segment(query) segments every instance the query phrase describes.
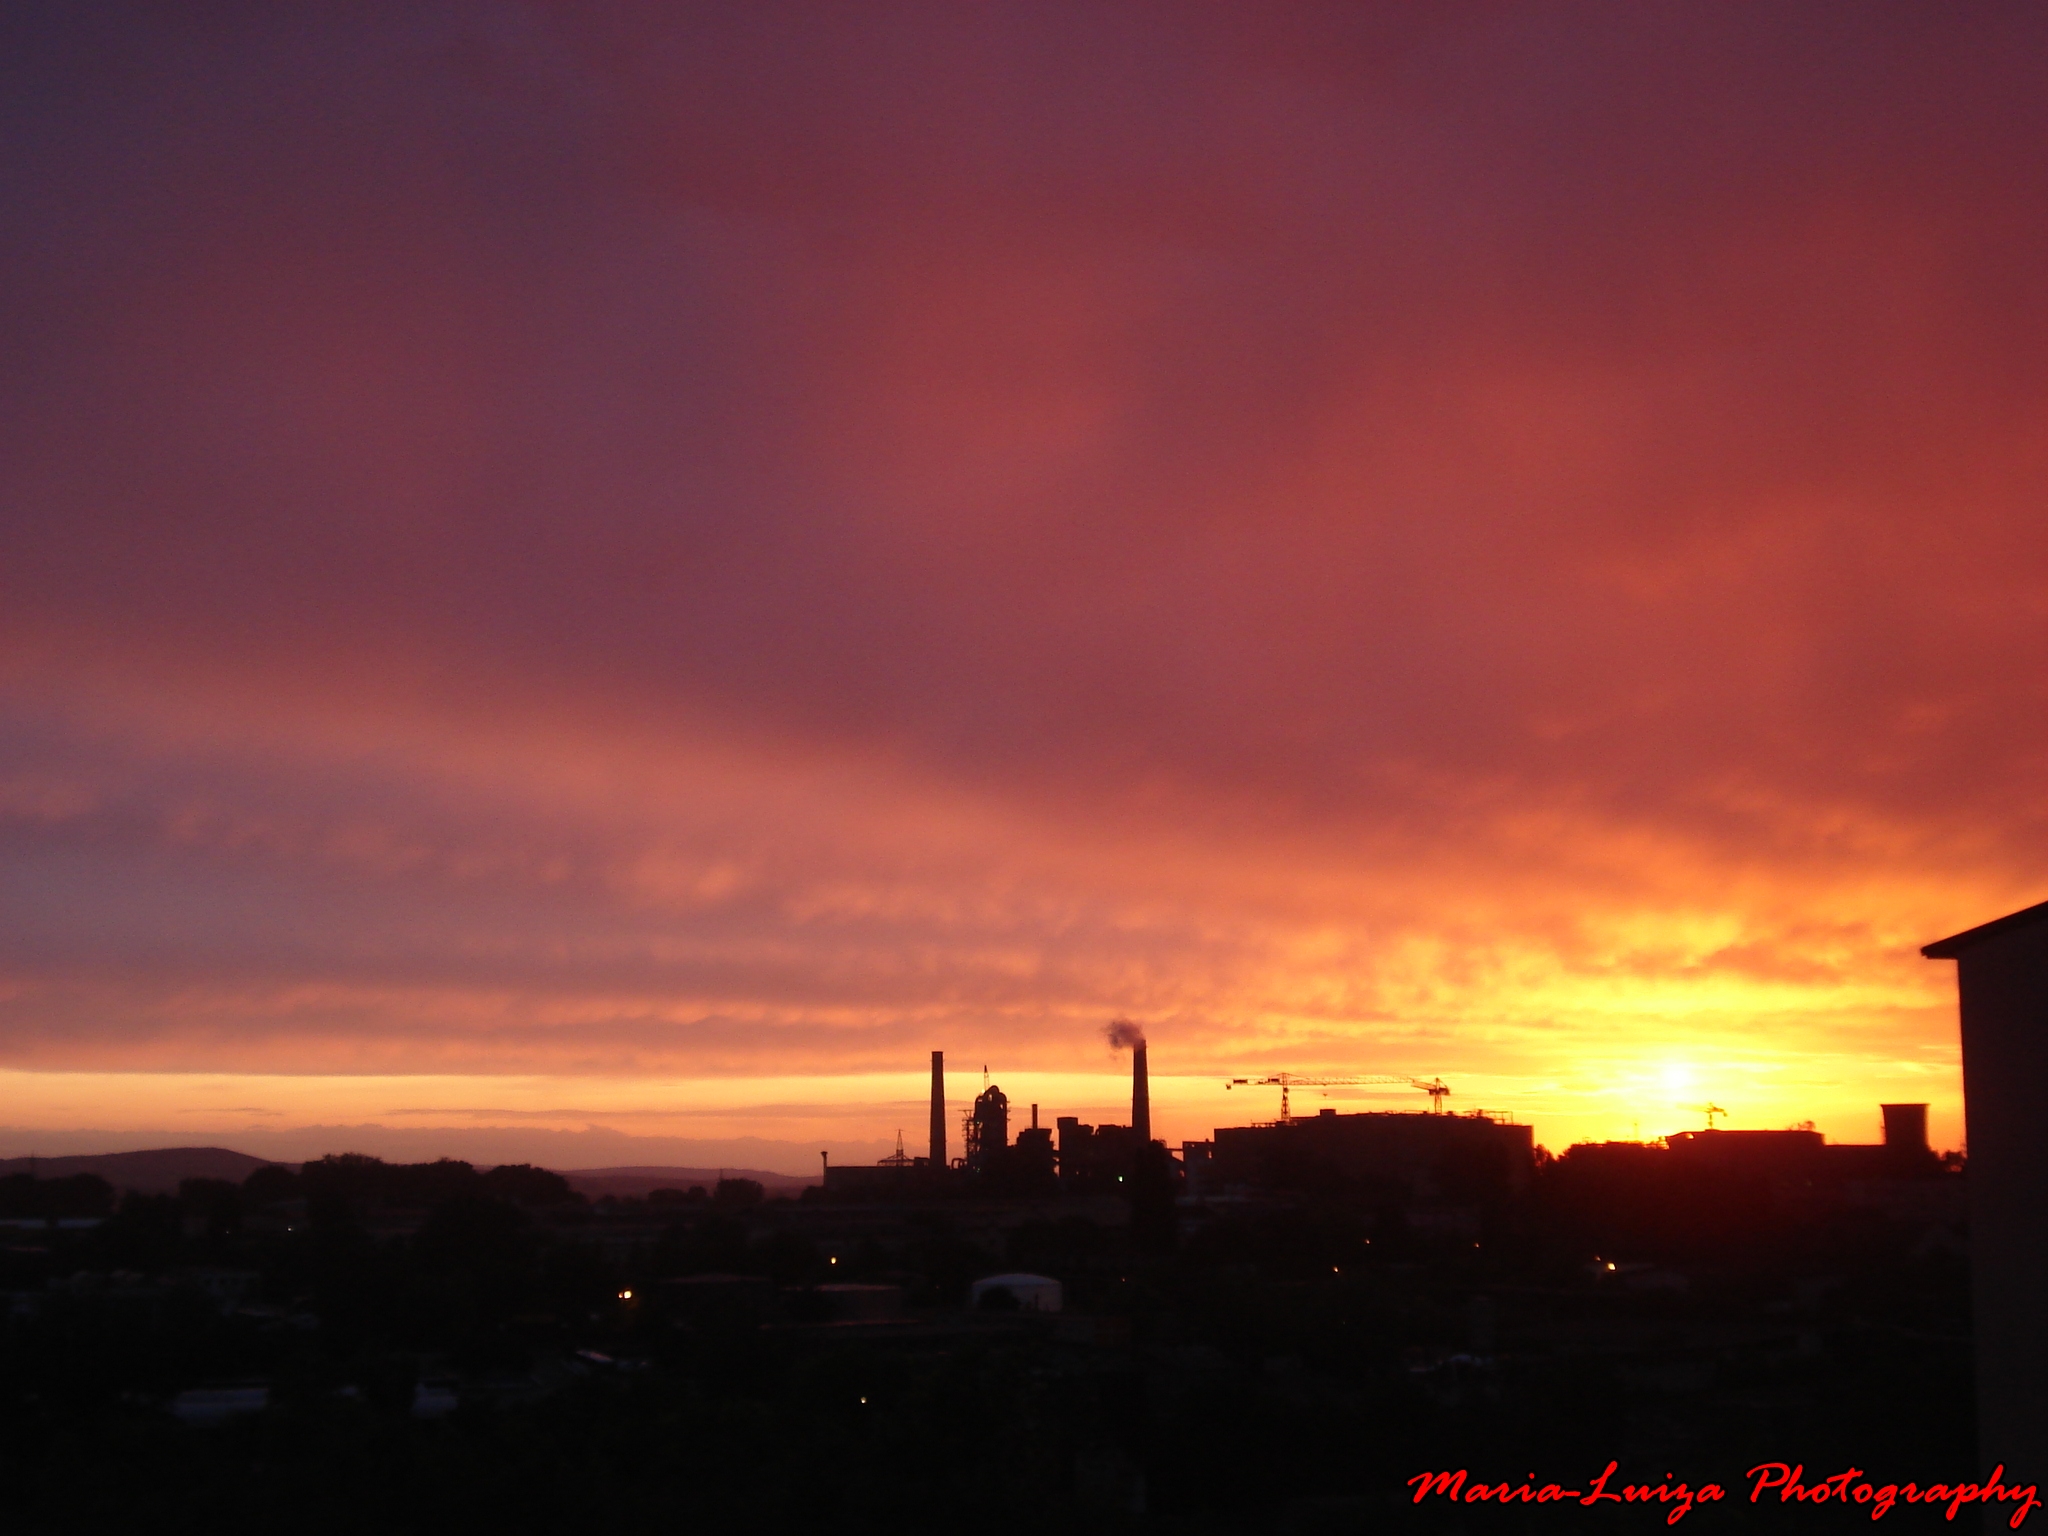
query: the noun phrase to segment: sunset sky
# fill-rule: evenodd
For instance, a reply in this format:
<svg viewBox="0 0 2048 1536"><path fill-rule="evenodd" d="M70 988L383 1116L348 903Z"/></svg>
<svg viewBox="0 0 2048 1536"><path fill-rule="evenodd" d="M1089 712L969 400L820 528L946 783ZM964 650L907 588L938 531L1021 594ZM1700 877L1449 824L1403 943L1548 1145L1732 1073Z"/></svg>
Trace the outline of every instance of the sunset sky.
<svg viewBox="0 0 2048 1536"><path fill-rule="evenodd" d="M987 1066L1020 1106L1122 1119L1105 1020L1125 1012L1151 1034L1155 1129L1174 1142L1278 1109L1224 1077L1288 1071L1443 1075L1454 1107L1514 1111L1545 1145L1697 1127L1710 1100L1740 1129L1813 1121L1834 1140L1876 1140L1880 1100L1931 1100L1937 1144L1962 1140L1952 971L1916 946L2048 895L2048 20L2038 5L588 5L128 6L8 6L0 67L0 1154L200 1140L290 1157L343 1149L601 1164L709 1159L801 1171L920 1138L926 1053L946 1049L959 1110ZM1426 1108L1389 1088L1298 1099L1296 1108Z"/></svg>

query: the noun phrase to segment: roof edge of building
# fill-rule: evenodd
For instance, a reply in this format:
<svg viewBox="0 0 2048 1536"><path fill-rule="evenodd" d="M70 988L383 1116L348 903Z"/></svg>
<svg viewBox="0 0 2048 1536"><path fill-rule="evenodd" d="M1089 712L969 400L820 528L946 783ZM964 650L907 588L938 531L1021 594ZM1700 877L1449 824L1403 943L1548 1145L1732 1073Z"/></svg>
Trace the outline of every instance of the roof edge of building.
<svg viewBox="0 0 2048 1536"><path fill-rule="evenodd" d="M1920 953L1927 959L1956 959L1963 950L2008 931L2048 921L2048 900L1922 946Z"/></svg>

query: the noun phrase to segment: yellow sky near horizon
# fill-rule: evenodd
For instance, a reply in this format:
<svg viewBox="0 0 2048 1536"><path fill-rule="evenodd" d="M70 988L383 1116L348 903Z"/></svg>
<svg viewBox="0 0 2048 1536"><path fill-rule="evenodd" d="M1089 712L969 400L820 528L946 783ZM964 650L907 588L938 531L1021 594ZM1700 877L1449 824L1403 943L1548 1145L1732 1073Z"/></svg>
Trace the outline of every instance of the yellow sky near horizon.
<svg viewBox="0 0 2048 1536"><path fill-rule="evenodd" d="M919 1124L925 1052L1085 1115L1119 1112L1104 1022L1128 1014L1157 1042L1157 1125L1176 1140L1271 1110L1219 1085L1277 1071L1441 1074L1469 1106L1515 1113L1549 1146L1728 1121L1871 1138L1880 1100L1929 1101L1937 1140L1961 1140L1953 975L1918 946L2048 895L2048 412L2040 68L2029 22L1845 11L1825 49L1798 8L1512 14L1278 8L1015 8L879 27L837 11L798 49L769 10L555 8L534 28L367 8L326 11L289 33L224 19L199 51L56 43L0 159L25 236L0 250L0 1086L12 1135L378 1124L433 1130L880 1143Z"/></svg>
<svg viewBox="0 0 2048 1536"><path fill-rule="evenodd" d="M22 1155L37 1130L163 1131L177 1136L226 1139L250 1130L272 1136L308 1126L381 1125L418 1133L438 1128L578 1131L595 1126L634 1137L890 1143L899 1129L913 1153L926 1144L926 1073L777 1078L737 1077L671 1081L625 1078L394 1076L292 1076L268 1074L30 1072L0 1071L1 1155ZM1778 1128L1811 1119L1833 1142L1880 1140L1879 1102L1928 1102L1936 1146L1961 1145L1960 1087L1952 1064L1898 1062L1873 1070L1861 1063L1822 1063L1721 1062L1675 1057L1633 1072L1608 1062L1571 1078L1538 1082L1452 1074L1448 1110L1505 1112L1533 1125L1538 1142L1556 1151L1582 1140L1655 1138L1704 1124L1700 1108L1710 1101L1727 1108L1732 1128ZM1270 1119L1279 1112L1277 1088L1225 1088L1222 1078L1153 1072L1154 1131L1171 1144L1206 1138L1216 1126ZM1011 1098L1013 1130L1029 1123L1029 1105L1039 1103L1043 1124L1070 1113L1092 1123L1129 1121L1128 1072L1058 1073L1025 1070L990 1074ZM1296 1088L1292 1112L1420 1111L1427 1096L1396 1086ZM981 1086L981 1073L950 1063L947 1100L955 1121Z"/></svg>

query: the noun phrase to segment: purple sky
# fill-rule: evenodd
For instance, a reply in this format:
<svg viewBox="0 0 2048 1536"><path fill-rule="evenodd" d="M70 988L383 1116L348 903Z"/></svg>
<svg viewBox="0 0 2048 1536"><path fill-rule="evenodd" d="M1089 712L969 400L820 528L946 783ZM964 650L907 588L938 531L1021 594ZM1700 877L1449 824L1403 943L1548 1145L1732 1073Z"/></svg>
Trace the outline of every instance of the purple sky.
<svg viewBox="0 0 2048 1536"><path fill-rule="evenodd" d="M437 1078L427 1102L485 1119L512 1075L574 1126L582 1083L803 1080L820 1117L854 1113L936 1044L1007 1072L1110 1073L1099 1025L1118 1011L1146 1021L1162 1074L1328 1069L1440 1073L1537 1120L1540 1137L1675 1130L1709 1096L1752 1126L1808 1118L1857 1140L1879 1097L1935 1100L1937 1139L1956 1137L1952 979L1914 946L2041 896L2048 729L2048 18L2034 5L1054 6L10 6L0 34L0 1071L24 1127L190 1124L199 1079L316 1080L283 1114L355 1115L360 1078ZM1191 1135L1208 1107L1164 1083L1161 1116Z"/></svg>

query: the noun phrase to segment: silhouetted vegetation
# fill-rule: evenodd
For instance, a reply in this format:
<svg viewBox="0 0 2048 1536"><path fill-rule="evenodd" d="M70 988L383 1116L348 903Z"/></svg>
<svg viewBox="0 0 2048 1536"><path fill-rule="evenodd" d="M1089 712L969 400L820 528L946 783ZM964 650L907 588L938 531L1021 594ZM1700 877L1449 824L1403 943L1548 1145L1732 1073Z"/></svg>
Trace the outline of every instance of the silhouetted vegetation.
<svg viewBox="0 0 2048 1536"><path fill-rule="evenodd" d="M26 1173L0 1177L0 1217L53 1219L102 1217L110 1213L114 1205L114 1190L105 1180L87 1173L42 1181Z"/></svg>
<svg viewBox="0 0 2048 1536"><path fill-rule="evenodd" d="M99 1180L0 1181L0 1202L24 1218L0 1262L11 1303L0 1358L0 1424L10 1529L389 1531L938 1529L1223 1532L1367 1527L1552 1531L1662 1527L1664 1511L1499 1510L1407 1504L1406 1480L1422 1470L1468 1466L1476 1477L1588 1479L1613 1458L1633 1477L1741 1480L1758 1459L1951 1479L1971 1472L1966 1285L1958 1228L1744 1175L1684 1174L1625 1149L1545 1166L1524 1194L1451 1219L1360 1185L1178 1207L1151 1188L1003 1211L973 1204L880 1210L767 1199L757 1183L587 1203L546 1170L337 1157L118 1201ZM975 1277L1020 1269L1060 1279L1069 1309L1057 1318L1029 1313L1005 1290L966 1304ZM1693 1512L1686 1528L1811 1528L1816 1514L1734 1504ZM262 1408L209 1426L195 1388L263 1392ZM1899 1508L1886 1528L1928 1527L1940 1514Z"/></svg>

